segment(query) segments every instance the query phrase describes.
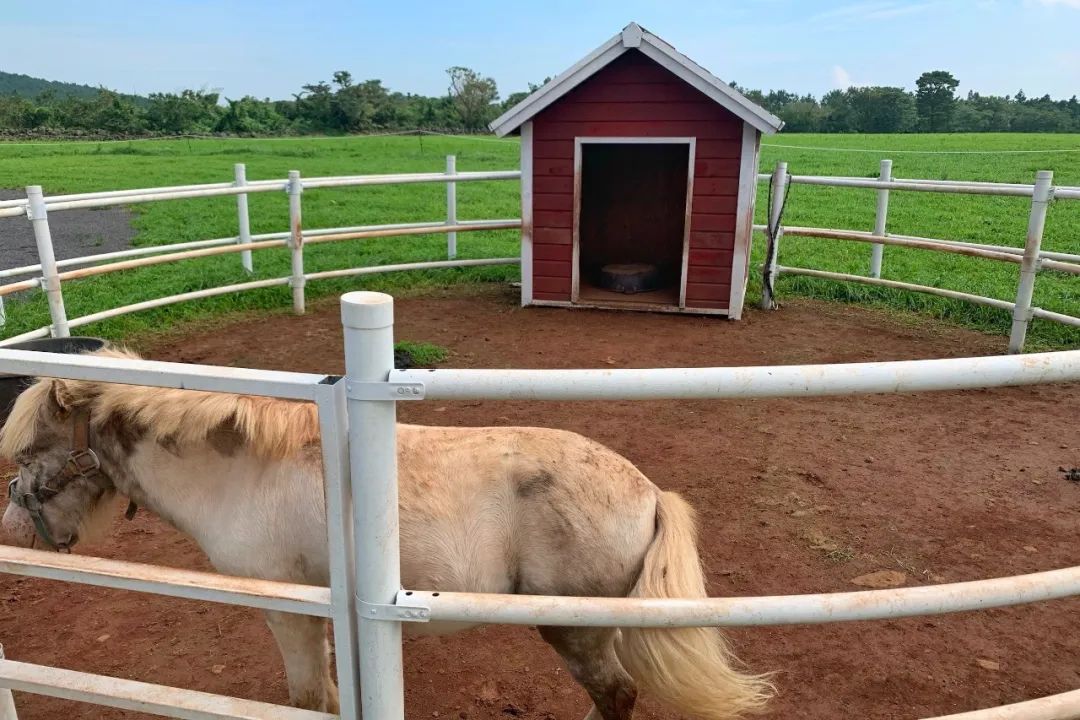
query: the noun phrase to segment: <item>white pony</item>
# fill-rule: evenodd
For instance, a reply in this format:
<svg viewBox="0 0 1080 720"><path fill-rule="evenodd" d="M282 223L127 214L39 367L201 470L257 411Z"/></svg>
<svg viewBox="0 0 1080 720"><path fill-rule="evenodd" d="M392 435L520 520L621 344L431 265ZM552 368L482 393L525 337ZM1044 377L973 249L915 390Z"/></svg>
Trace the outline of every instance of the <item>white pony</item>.
<svg viewBox="0 0 1080 720"><path fill-rule="evenodd" d="M55 548L68 548L102 516L116 493L150 510L195 539L218 571L228 574L319 585L328 584L327 537L317 415L313 404L254 397L43 378L20 395L0 436L0 453L19 465L3 525L20 545L39 539ZM658 489L625 458L577 434L540 428L454 428L401 425L398 431L402 579L406 587L467 592L650 598L706 597L692 510L678 495ZM726 720L763 707L773 690L765 676L743 674L716 629L629 629L542 627L540 632L592 698L594 720L629 720L640 688L683 714L714 720ZM291 703L302 708L336 712L337 694L330 667L326 620L268 611L267 618L285 662ZM112 350L96 354L134 358L130 353Z"/></svg>

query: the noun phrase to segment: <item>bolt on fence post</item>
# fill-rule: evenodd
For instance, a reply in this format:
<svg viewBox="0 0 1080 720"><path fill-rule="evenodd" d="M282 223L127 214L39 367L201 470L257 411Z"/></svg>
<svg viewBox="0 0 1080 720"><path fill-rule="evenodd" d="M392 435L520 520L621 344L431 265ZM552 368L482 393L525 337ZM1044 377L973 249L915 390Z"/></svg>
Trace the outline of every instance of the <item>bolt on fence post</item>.
<svg viewBox="0 0 1080 720"><path fill-rule="evenodd" d="M394 605L400 586L400 567L396 432L396 402L388 396L386 400L348 399L348 414L356 570L362 717L383 720L402 720L404 713L402 651L402 630L400 622L375 619L370 605ZM372 292L350 292L340 297L345 347L346 382L385 382L393 368L393 298L387 294Z"/></svg>
<svg viewBox="0 0 1080 720"><path fill-rule="evenodd" d="M12 692L9 688L0 688L0 720L18 720ZM0 661L4 660L5 657L2 644L0 647Z"/></svg>
<svg viewBox="0 0 1080 720"><path fill-rule="evenodd" d="M47 211L41 186L27 186L26 191L29 202L29 216L32 224L42 271L42 287L47 297L52 324L51 333L53 337L68 337L70 333L64 303L47 215Z"/></svg>
<svg viewBox="0 0 1080 720"><path fill-rule="evenodd" d="M447 224L452 226L457 224L457 212L456 191L457 183L449 180L446 185L447 199ZM457 255L457 233L453 231L447 233L447 255L448 259L455 259ZM456 174L456 155L448 155L446 158L446 175L452 176Z"/></svg>
<svg viewBox="0 0 1080 720"><path fill-rule="evenodd" d="M251 244L250 218L248 207L248 196L245 192L236 196L238 216L238 242L244 245ZM247 186L245 164L237 162L234 166L234 184L239 187ZM243 269L249 273L253 272L252 254L249 249L240 253L240 257Z"/></svg>
<svg viewBox="0 0 1080 720"><path fill-rule="evenodd" d="M787 190L788 181L787 162L778 162L772 176L771 183L771 202L768 212L766 231L767 243L764 274L763 279L761 308L767 310L775 309L775 282L777 274L777 260L779 243L783 234L783 229L781 225L782 213Z"/></svg>
<svg viewBox="0 0 1080 720"><path fill-rule="evenodd" d="M291 170L288 174L288 183L290 234L288 243L291 253L291 274L289 284L292 290L294 314L305 314L305 287L302 225L301 206L301 199L303 188L299 171Z"/></svg>
<svg viewBox="0 0 1080 720"><path fill-rule="evenodd" d="M1044 170L1036 173L1024 252L1020 269L1020 276L1008 348L1010 354L1022 352L1031 315L1031 305L1040 256L1042 238L1049 201L1052 193L1053 172Z"/></svg>
<svg viewBox="0 0 1080 720"><path fill-rule="evenodd" d="M889 191L886 187L877 191L877 199L875 221L873 235L884 236L886 231L889 197ZM877 243L872 245L871 251L870 274L872 278L881 278L881 273L884 245ZM892 159L881 159L880 164L879 180L890 181L892 177Z"/></svg>

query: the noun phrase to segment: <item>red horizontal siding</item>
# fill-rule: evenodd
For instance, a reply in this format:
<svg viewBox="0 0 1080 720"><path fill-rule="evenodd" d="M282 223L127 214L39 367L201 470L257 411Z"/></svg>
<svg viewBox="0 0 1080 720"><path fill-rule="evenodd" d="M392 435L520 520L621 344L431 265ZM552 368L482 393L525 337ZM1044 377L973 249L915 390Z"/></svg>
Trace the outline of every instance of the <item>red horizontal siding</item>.
<svg viewBox="0 0 1080 720"><path fill-rule="evenodd" d="M688 283L696 283L725 284L730 283L731 272L729 267L696 266L692 265L687 268L687 277Z"/></svg>
<svg viewBox="0 0 1080 720"><path fill-rule="evenodd" d="M533 239L536 244L559 244L572 245L572 231L570 227L546 227L538 226L534 220Z"/></svg>
<svg viewBox="0 0 1080 720"><path fill-rule="evenodd" d="M729 309L729 300L712 300L694 299L692 300L688 298L686 303L687 307L698 309L716 309L725 310Z"/></svg>
<svg viewBox="0 0 1080 720"><path fill-rule="evenodd" d="M718 249L700 249L692 247L689 252L688 263L691 266L708 267L706 266L730 268L733 261L733 249L722 250Z"/></svg>
<svg viewBox="0 0 1080 720"><path fill-rule="evenodd" d="M572 211L573 207L574 196L569 193L561 193L557 194L547 193L535 193L533 197L533 206L534 210Z"/></svg>
<svg viewBox="0 0 1080 720"><path fill-rule="evenodd" d="M696 156L698 160L707 159L739 159L741 156L741 138L737 139L699 139L696 144Z"/></svg>
<svg viewBox="0 0 1080 720"><path fill-rule="evenodd" d="M537 300L569 301L573 268L572 233L574 198L574 137L696 137L687 293L689 307L726 309L730 292L743 121L637 51L630 51L609 65L533 118L533 295Z"/></svg>
<svg viewBox="0 0 1080 720"><path fill-rule="evenodd" d="M738 199L735 195L725 196L699 196L695 193L693 200L692 208L694 213L711 214L736 214L738 205Z"/></svg>
<svg viewBox="0 0 1080 720"><path fill-rule="evenodd" d="M571 98L574 96L587 93L590 85L609 84L631 84L635 85L650 84L670 84L675 76L659 65L639 53L626 53L603 69L580 86L567 95ZM602 82L593 82L598 80Z"/></svg>
<svg viewBox="0 0 1080 720"><path fill-rule="evenodd" d="M740 169L740 162L738 157L719 159L700 159L700 156L695 163L695 175L699 177L722 178L738 178Z"/></svg>
<svg viewBox="0 0 1080 720"><path fill-rule="evenodd" d="M533 297L535 300L554 301L560 301L565 302L569 301L569 292L545 292L536 290L534 285Z"/></svg>
<svg viewBox="0 0 1080 720"><path fill-rule="evenodd" d="M694 212L691 219L691 232L698 231L708 231L715 232L734 231L735 227L735 215L722 215L706 214Z"/></svg>
<svg viewBox="0 0 1080 720"><path fill-rule="evenodd" d="M572 159L534 159L534 176L573 176L574 168Z"/></svg>
<svg viewBox="0 0 1080 720"><path fill-rule="evenodd" d="M615 119L622 121L643 121L647 122L668 121L680 122L687 121L712 121L716 119L716 105L708 101L678 102L637 101L633 102L573 102L561 104L553 110L549 119L556 122L600 122Z"/></svg>
<svg viewBox="0 0 1080 720"><path fill-rule="evenodd" d="M534 210L533 217L534 230L540 228L562 228L567 229L572 228L572 223L573 217L571 212L559 211L538 211Z"/></svg>
<svg viewBox="0 0 1080 720"><path fill-rule="evenodd" d="M561 293L565 295L565 299L569 299L569 295L572 282L570 276L562 277L551 277L537 276L534 272L533 286L535 290L544 293ZM549 298L552 299L563 299L561 298Z"/></svg>
<svg viewBox="0 0 1080 720"><path fill-rule="evenodd" d="M566 159L572 161L574 152L574 146L572 141L560 140L552 141L537 141L533 143L533 155L534 161L538 159Z"/></svg>
<svg viewBox="0 0 1080 720"><path fill-rule="evenodd" d="M713 249L733 249L734 245L734 232L722 232L696 231L692 230L690 234L690 248Z"/></svg>
<svg viewBox="0 0 1080 720"><path fill-rule="evenodd" d="M534 178L533 189L534 193L573 193L574 189L573 178L569 177L543 176L537 176L534 172Z"/></svg>
<svg viewBox="0 0 1080 720"><path fill-rule="evenodd" d="M730 286L725 284L687 282L686 301L710 300L727 302L730 296Z"/></svg>
<svg viewBox="0 0 1080 720"><path fill-rule="evenodd" d="M737 196L738 192L738 177L730 178L724 177L720 178L712 177L695 177L695 181L693 190L695 198L702 196Z"/></svg>
<svg viewBox="0 0 1080 720"><path fill-rule="evenodd" d="M539 140L548 140L571 139L578 136L611 137L661 137L670 136L725 140L738 139L741 148L741 130L711 121L623 121L615 119L583 122L549 121L545 119L534 123L534 137Z"/></svg>
<svg viewBox="0 0 1080 720"><path fill-rule="evenodd" d="M533 267L534 276L557 278L564 278L572 276L571 261L558 261L534 260Z"/></svg>
<svg viewBox="0 0 1080 720"><path fill-rule="evenodd" d="M573 252L571 244L555 245L534 243L533 248L533 254L534 262L539 260L552 261L560 261L569 262L572 260Z"/></svg>
<svg viewBox="0 0 1080 720"><path fill-rule="evenodd" d="M711 103L712 101L692 87L672 75L664 82L646 83L642 82L620 83L606 83L592 84L579 92L568 94L565 100L576 103L603 103L610 102L631 103L640 102L644 103L665 102L702 102Z"/></svg>

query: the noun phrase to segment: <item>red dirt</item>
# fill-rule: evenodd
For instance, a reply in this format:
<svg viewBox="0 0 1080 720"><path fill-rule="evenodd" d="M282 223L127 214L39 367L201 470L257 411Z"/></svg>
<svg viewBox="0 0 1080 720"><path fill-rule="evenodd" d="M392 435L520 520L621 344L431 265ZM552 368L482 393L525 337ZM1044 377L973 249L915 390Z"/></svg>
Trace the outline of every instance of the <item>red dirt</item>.
<svg viewBox="0 0 1080 720"><path fill-rule="evenodd" d="M579 430L628 456L659 486L683 493L701 512L704 559L714 595L781 594L857 590L851 579L880 569L901 570L911 585L1021 574L1078 564L1080 484L1067 481L1058 469L1080 465L1080 437L1075 426L1080 387L1074 385L896 396L761 401L558 403L494 402L400 404L401 419L435 425L534 424ZM708 318L518 308L507 289L453 289L397 301L398 339L437 342L454 351L446 365L460 367L635 367L812 363L977 355L1001 352L1003 338L902 322L880 312L807 301L792 302L775 313L752 312L739 324ZM1024 700L1080 687L1080 599L988 611L886 622L744 629L731 633L742 657L756 670L778 670L781 692L769 717L918 718ZM275 702L286 700L282 662L257 611L5 576L0 579L0 637L10 658ZM532 628L491 627L451 637L415 639L406 643L407 714L411 718L580 718L588 702ZM331 303L303 317L266 316L151 346L146 355L159 359L330 373L343 371L339 313ZM189 541L144 511L132 524L117 520L114 536L84 553L185 567L208 568L200 551ZM109 709L17 694L21 720L143 717ZM638 718L672 718L646 701Z"/></svg>

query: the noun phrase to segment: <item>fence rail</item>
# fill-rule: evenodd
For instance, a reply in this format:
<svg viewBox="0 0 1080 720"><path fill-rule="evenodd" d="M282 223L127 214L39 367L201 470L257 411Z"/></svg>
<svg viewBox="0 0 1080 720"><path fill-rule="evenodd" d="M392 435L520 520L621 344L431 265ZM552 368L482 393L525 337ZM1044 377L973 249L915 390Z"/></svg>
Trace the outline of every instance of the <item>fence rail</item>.
<svg viewBox="0 0 1080 720"><path fill-rule="evenodd" d="M879 179L794 175L788 174L787 163L779 162L773 173L758 176L769 181L772 202L768 210L768 222L762 227L767 241L763 274L761 308L775 309L776 279L785 274L913 291L1010 311L1013 317L1007 352L1022 353L1030 321L1035 317L1080 328L1080 318L1032 306L1036 275L1043 270L1080 276L1080 255L1045 251L1041 247L1048 206L1052 198L1080 199L1080 187L1053 187L1053 172L1039 170L1032 185L960 181L909 180L892 178L892 162L881 160ZM1027 197L1032 198L1024 247L1020 248L892 234L886 231L889 195L891 190ZM884 246L895 246L955 254L1019 265L1019 276L1015 300L1011 301L952 290L881 278ZM878 191L874 227L871 232L847 229L789 226L783 225L783 214L790 185L798 183L830 187L874 189ZM779 248L784 235L872 244L868 275L864 276L808 268L785 266L779 263Z"/></svg>
<svg viewBox="0 0 1080 720"><path fill-rule="evenodd" d="M808 366L608 370L393 370L393 301L378 293L350 293L342 298L347 378L0 349L0 372L280 397L317 403L322 434L330 565L329 587L311 587L0 547L0 572L332 617L343 720L358 720L361 704L367 717L402 719L401 621L424 619L540 624L699 625L808 623L954 612L1080 595L1080 567L1008 578L892 590L763 598L714 598L700 601L502 596L400 589L396 512L395 403L403 386L411 399L641 400L659 398L704 399L790 397L953 390L1080 381L1080 351L974 358ZM2 342L67 333L70 328L153 307L261 287L291 286L296 310L303 312L306 281L385 272L516 263L518 258L456 259L457 233L520 227L519 220L457 220L456 182L519 179L520 172L459 173L450 158L445 173L340 177L249 181L239 165L234 182L45 197L39 187L28 188L28 199L0 202L0 216L30 215L41 263L1 272L0 278L40 272L41 278L0 286L0 295L39 286L48 297L53 324ZM764 229L768 238L763 302L773 305L775 276L797 274L925 292L1013 312L1010 350L1018 351L1033 316L1080 327L1080 319L1030 306L1037 270L1077 273L1079 255L1042 251L1042 230L1049 198L1080 198L1080 188L1053 188L1048 172L1029 185L893 179L884 161L879 179L790 176L782 163L772 175L772 201ZM237 196L238 236L57 261L53 256L47 211L213 196ZM289 247L293 264L290 275L158 298L69 319L63 306L62 283L91 275L209 255L236 253L247 271L254 250ZM0 686L186 718L328 720L328 715L0 659ZM1028 234L1024 249L887 234L888 193L895 190L1031 197ZM448 204L446 221L305 230L302 221L302 192L315 188L446 182ZM1020 265L1021 277L1015 302L879 278L885 244L965 255ZM445 232L447 260L306 272L303 249L312 243ZM876 189L877 209L873 231L783 226L786 189L793 183ZM867 277L780 265L777 251L784 233L873 244ZM275 191L288 195L291 227L285 232L251 235L247 215L247 193ZM1077 693L1067 693L999 709L964 714L964 720L1003 717L1043 720L1077 708ZM356 613L357 602L397 610L375 617ZM354 380L368 384L365 393L349 395L346 388ZM106 260L119 262L60 272Z"/></svg>
<svg viewBox="0 0 1080 720"><path fill-rule="evenodd" d="M305 309L304 288L309 281L394 271L518 263L516 257L458 261L458 233L520 228L520 219L458 220L456 183L520 179L520 171L458 172L454 156L448 156L444 173L383 174L303 178L294 170L287 179L247 180L244 164L235 165L233 182L44 196L39 187L28 188L28 198L0 201L0 217L27 214L33 222L41 263L0 271L0 279L36 274L40 276L0 285L0 328L5 322L3 296L36 289L44 290L48 298L52 325L0 340L0 347L49 335L66 336L73 327L166 305L249 290L283 286L292 288L294 311L301 314ZM1042 223L1049 198L1080 199L1080 187L1050 186L1050 175L1031 184L894 178L891 160L882 160L878 178L790 175L782 162L773 174L758 174L773 185L773 206L768 209L768 222L753 229L766 231L767 240L762 307L775 307L775 280L782 275L797 275L913 291L1010 311L1015 315L1009 345L1010 352L1021 351L1030 319L1037 318L1078 327L1080 319L1067 314L1030 306L1030 288L1039 270L1080 275L1080 254L1048 251L1041 249ZM93 256L54 260L47 213L52 210L228 195L237 197L238 232L237 236L120 251ZM63 282L147 266L227 254L239 254L242 268L251 273L253 251L289 248L293 266L289 276L227 285L134 303L70 319L66 315L62 290ZM1031 197L1038 239L1029 234L1027 248L887 233L889 194L891 190ZM447 208L446 220L304 230L301 217L302 193L307 189L439 182L446 184ZM1021 282L1014 301L881 278L885 245L957 254L1020 265ZM304 271L304 247L320 243L438 233L447 235L446 261L344 269L310 273ZM782 217L787 191L794 184L877 190L877 207L872 231L784 226ZM867 243L871 245L869 273L863 276L779 264L780 239L785 235ZM289 198L290 230L251 235L247 193L280 191Z"/></svg>
<svg viewBox="0 0 1080 720"><path fill-rule="evenodd" d="M180 302L269 287L288 286L292 289L294 313L305 312L305 286L308 281L385 272L519 263L518 258L457 259L457 234L520 228L520 219L458 220L456 187L459 182L501 181L521 178L519 171L457 172L455 156L448 156L446 173L389 174L301 178L298 171L290 171L287 180L248 180L244 164L234 166L234 182L46 196L38 185L27 188L27 198L0 202L0 218L26 214L33 224L40 263L0 271L0 279L38 274L34 277L0 285L0 328L5 325L4 297L35 289L44 290L49 300L51 325L0 340L0 347L47 336L66 337L73 328L102 320ZM56 261L47 213L77 208L96 208L135 203L222 196L233 195L237 200L238 236L140 248ZM289 248L292 272L287 276L188 292L107 309L78 318L68 318L63 301L63 282L155 265L237 253L243 270L253 272L253 251ZM447 188L447 220L314 229L302 228L302 194L306 189L426 183L445 183ZM422 234L447 234L447 261L343 269L312 273L304 272L304 246L330 242L407 236ZM248 193L282 191L288 198L290 222L288 231L252 235L250 231Z"/></svg>
<svg viewBox="0 0 1080 720"><path fill-rule="evenodd" d="M890 590L780 597L668 600L482 595L401 589L397 527L396 404L401 388L412 388L404 397L423 399L563 399L734 398L799 397L872 392L898 393L1080 381L1080 351L972 358L808 366L618 370L474 370L394 371L392 298L378 293L357 292L342 297L347 377L338 379L317 375L0 349L0 372L310 400L317 402L322 436L331 584L324 588L236 578L78 556L63 556L0 546L0 571L141 591L329 616L333 620L343 720L358 720L361 705L365 717L403 720L401 622L420 619L489 622L666 627L700 625L749 625L830 622L955 612L1056 599L1080 594L1080 567L1016 577ZM328 720L334 716L0 659L0 687L186 718ZM1034 720L1074 701L1069 693L1013 706L1012 717ZM357 607L388 609L374 617ZM363 382L364 393L348 389Z"/></svg>

